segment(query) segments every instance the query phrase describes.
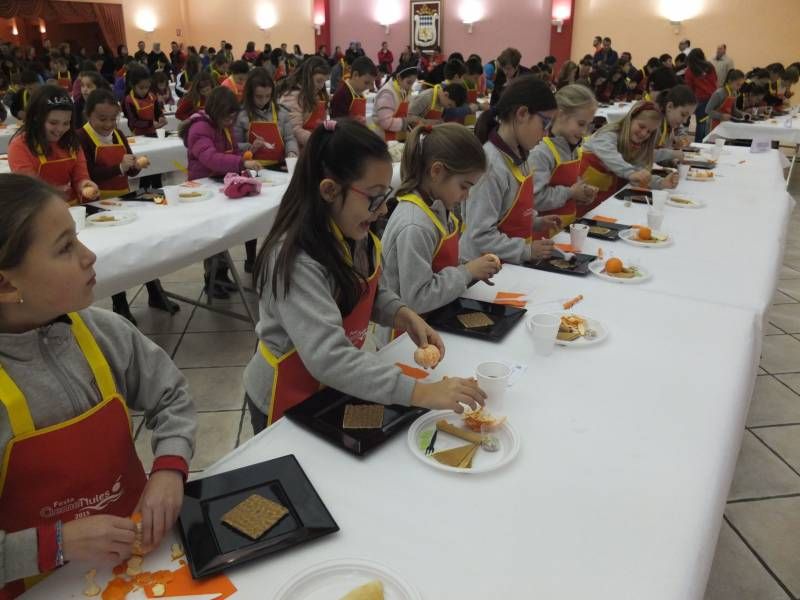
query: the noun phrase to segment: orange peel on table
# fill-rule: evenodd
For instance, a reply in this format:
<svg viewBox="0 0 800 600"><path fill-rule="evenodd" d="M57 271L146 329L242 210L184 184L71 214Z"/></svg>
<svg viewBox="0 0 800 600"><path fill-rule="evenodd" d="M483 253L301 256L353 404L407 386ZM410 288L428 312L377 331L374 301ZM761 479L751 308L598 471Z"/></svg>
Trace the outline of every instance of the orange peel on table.
<svg viewBox="0 0 800 600"><path fill-rule="evenodd" d="M417 349L414 354L414 359L417 364L426 369L435 367L441 359L441 354L437 346L428 344Z"/></svg>
<svg viewBox="0 0 800 600"><path fill-rule="evenodd" d="M583 295L579 294L573 298L563 303L562 307L566 310L571 309L572 307L584 299Z"/></svg>
<svg viewBox="0 0 800 600"><path fill-rule="evenodd" d="M505 423L507 417L496 417L492 415L484 409L474 410L465 409L462 415L462 419L466 427L472 431L479 432L496 429Z"/></svg>

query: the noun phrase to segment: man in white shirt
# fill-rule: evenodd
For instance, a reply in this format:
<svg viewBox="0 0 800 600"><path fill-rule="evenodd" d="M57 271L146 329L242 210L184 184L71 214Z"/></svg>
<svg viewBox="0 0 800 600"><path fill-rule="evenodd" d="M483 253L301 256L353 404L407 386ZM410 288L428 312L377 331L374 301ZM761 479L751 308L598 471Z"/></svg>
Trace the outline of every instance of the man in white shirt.
<svg viewBox="0 0 800 600"><path fill-rule="evenodd" d="M734 63L732 59L727 56L727 51L726 44L722 43L717 48L715 58L711 61L716 70L718 82L720 86L724 85L726 77L729 71L734 68Z"/></svg>
<svg viewBox="0 0 800 600"><path fill-rule="evenodd" d="M679 42L679 54L683 54L687 57L691 49L691 44L689 39L684 39Z"/></svg>

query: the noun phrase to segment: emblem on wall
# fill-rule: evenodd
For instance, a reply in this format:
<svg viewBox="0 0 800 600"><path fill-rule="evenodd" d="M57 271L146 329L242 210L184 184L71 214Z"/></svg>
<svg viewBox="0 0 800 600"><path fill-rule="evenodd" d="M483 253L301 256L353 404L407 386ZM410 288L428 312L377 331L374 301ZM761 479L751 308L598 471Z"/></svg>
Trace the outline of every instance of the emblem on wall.
<svg viewBox="0 0 800 600"><path fill-rule="evenodd" d="M443 1L411 1L410 17L411 21L411 47L415 50L420 49L424 51L433 49L442 46L442 31Z"/></svg>

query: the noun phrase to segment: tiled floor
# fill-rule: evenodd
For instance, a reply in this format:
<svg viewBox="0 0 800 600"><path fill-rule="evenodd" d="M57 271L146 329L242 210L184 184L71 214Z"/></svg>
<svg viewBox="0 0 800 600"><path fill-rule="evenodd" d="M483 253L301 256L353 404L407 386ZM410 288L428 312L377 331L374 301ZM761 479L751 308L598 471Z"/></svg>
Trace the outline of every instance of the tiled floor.
<svg viewBox="0 0 800 600"><path fill-rule="evenodd" d="M761 365L741 450L706 594L706 600L800 600L800 207L792 218L784 265L766 326ZM253 436L248 415L243 403L242 370L255 349L255 337L249 324L184 304L173 318L147 307L147 293L140 288L129 291L129 299L142 331L167 350L188 378L199 413L197 452L190 469L196 473ZM201 294L202 266L194 265L161 279L169 290L197 299ZM140 416L134 417L137 447L147 467L151 464L150 435ZM237 295L228 303L233 311L244 309ZM235 260L242 260L243 247L231 250ZM109 307L109 300L97 303Z"/></svg>

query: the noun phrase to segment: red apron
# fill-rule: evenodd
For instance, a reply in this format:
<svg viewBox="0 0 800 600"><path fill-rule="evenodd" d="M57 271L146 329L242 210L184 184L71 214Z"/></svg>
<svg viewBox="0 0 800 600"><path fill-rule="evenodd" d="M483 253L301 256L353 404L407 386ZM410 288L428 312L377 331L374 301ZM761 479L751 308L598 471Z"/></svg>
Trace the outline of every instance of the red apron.
<svg viewBox="0 0 800 600"><path fill-rule="evenodd" d="M534 217L534 188L532 176L523 174L519 168L509 157L505 156L506 161L514 177L520 185L512 205L498 223L498 230L507 236L513 238L521 238L527 241L531 241L532 237Z"/></svg>
<svg viewBox="0 0 800 600"><path fill-rule="evenodd" d="M38 171L38 176L43 180L52 185L60 190L64 190L65 200L72 206L80 204L81 200L77 196L73 187L71 176L77 162L77 155L73 150L68 157L49 160L40 149L38 156L40 163Z"/></svg>
<svg viewBox="0 0 800 600"><path fill-rule="evenodd" d="M144 121L150 121L151 125L146 128L137 128L131 132L135 135L140 135L154 133L155 129L154 125L155 119L155 113L156 99L150 92L145 99L137 99L132 90L129 95L137 112L137 119Z"/></svg>
<svg viewBox="0 0 800 600"><path fill-rule="evenodd" d="M443 114L443 110L441 107L437 108L437 104L438 94L441 89L441 86L437 85L434 88L431 105L427 110L423 116L424 119L429 120L438 120L442 119Z"/></svg>
<svg viewBox="0 0 800 600"><path fill-rule="evenodd" d="M132 515L147 481L133 442L130 421L125 402L118 393L111 370L93 336L79 315L71 312L72 332L90 366L102 401L84 413L68 421L36 430L24 395L0 366L0 398L8 414L13 437L6 447L0 478L0 529L10 532L100 514L110 514L123 517ZM42 577L8 583L0 592L0 599L14 598Z"/></svg>
<svg viewBox="0 0 800 600"><path fill-rule="evenodd" d="M718 110L720 113L725 114L732 115L736 104L736 97L728 87L726 84L725 88L729 95L727 96ZM712 120L712 130L717 127L720 123L720 121Z"/></svg>
<svg viewBox="0 0 800 600"><path fill-rule="evenodd" d="M284 161L284 154L285 146L278 125L277 109L274 103L271 103L272 109L272 121L251 121L248 132L248 142L252 144L258 137L262 138L265 143L273 145L273 148L263 148L254 153L254 159L259 161L262 166L268 166L278 164Z"/></svg>
<svg viewBox="0 0 800 600"><path fill-rule="evenodd" d="M87 123L83 128L95 144L95 164L104 167L118 167L127 153L120 133L115 129L112 135L116 137L117 143L109 144L103 144L92 127ZM103 199L117 197L130 191L127 176L118 172L114 177L103 181L96 181L100 191L100 197Z"/></svg>
<svg viewBox="0 0 800 600"><path fill-rule="evenodd" d="M267 412L267 425L270 425L283 416L287 410L300 403L321 389L322 385L309 373L296 350L292 349L278 358L261 341L258 348L261 354L274 371L272 389ZM381 274L380 258L381 254L381 246L378 238L370 233L374 247L374 269L372 274L367 280L367 284L362 292L361 298L351 312L342 318L342 325L345 335L356 348L361 348L365 339ZM343 243L338 227L335 232Z"/></svg>
<svg viewBox="0 0 800 600"><path fill-rule="evenodd" d="M365 97L358 95L349 83L345 81L345 85L348 87L352 97L348 113L350 117L355 118L362 121L366 121L366 112L367 102Z"/></svg>
<svg viewBox="0 0 800 600"><path fill-rule="evenodd" d="M548 186L558 186L571 187L579 179L579 174L580 158L568 161L562 161L560 153L550 137L544 137L543 141L550 151L554 158L556 165L550 176ZM573 198L569 198L563 206L545 211L541 211L540 215L559 215L563 226L568 226L576 220L577 208L576 202Z"/></svg>
<svg viewBox="0 0 800 600"><path fill-rule="evenodd" d="M396 79L393 82L393 87L395 91L395 96L400 100L396 110L393 116L395 118L405 119L408 115L409 103L399 86ZM402 130L398 132L388 131L384 131L385 141L404 141L406 137L406 132Z"/></svg>
<svg viewBox="0 0 800 600"><path fill-rule="evenodd" d="M327 101L321 99L317 101L315 108L303 125L303 128L309 131L313 131L317 126L325 120L327 109Z"/></svg>
<svg viewBox="0 0 800 600"><path fill-rule="evenodd" d="M71 92L72 86L72 80L68 71L66 74L62 73L57 73L56 78L57 85L66 90Z"/></svg>
<svg viewBox="0 0 800 600"><path fill-rule="evenodd" d="M622 187L624 182L609 170L597 155L585 149L581 156L579 166L579 174L583 181L598 188L598 192L595 201L591 204L577 208L577 217L579 218L597 206L609 197L616 193Z"/></svg>

